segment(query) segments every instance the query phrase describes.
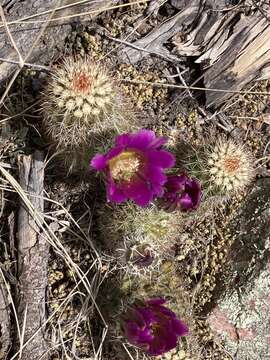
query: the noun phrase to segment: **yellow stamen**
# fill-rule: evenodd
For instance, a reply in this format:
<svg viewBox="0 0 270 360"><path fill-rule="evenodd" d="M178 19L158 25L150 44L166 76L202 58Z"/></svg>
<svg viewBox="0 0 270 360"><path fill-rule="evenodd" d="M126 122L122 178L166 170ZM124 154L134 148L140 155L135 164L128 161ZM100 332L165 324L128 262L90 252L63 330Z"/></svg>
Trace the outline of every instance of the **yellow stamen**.
<svg viewBox="0 0 270 360"><path fill-rule="evenodd" d="M157 336L159 332L161 327L160 324L156 323L153 323L151 326L153 335L156 336Z"/></svg>
<svg viewBox="0 0 270 360"><path fill-rule="evenodd" d="M138 153L134 151L126 151L121 153L109 161L109 166L110 172L114 180L118 180L120 181L122 180L127 181L131 180L133 176L137 173L138 173L140 167L142 163L142 156Z"/></svg>

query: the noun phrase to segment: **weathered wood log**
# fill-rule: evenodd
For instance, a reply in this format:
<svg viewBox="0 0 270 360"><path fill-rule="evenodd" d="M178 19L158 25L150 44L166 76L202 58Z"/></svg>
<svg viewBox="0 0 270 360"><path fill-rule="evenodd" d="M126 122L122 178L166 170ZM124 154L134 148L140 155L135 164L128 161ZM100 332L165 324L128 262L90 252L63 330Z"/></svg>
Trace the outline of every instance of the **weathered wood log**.
<svg viewBox="0 0 270 360"><path fill-rule="evenodd" d="M165 55L172 60L179 60L183 56L192 57L192 61L201 64L201 75L204 81L205 88L222 90L239 91L249 82L260 77L270 77L269 65L270 59L270 23L267 16L270 12L270 4L265 3L258 5L251 4L247 7L227 5L224 0L171 0L171 4L180 10L175 16L158 26L144 37L125 47L120 54L123 60L134 64L150 54L159 55ZM223 104L233 94L226 92L218 92L214 91L205 91L206 101L206 107L217 107ZM172 40L175 45L175 54L170 53L164 45L168 40ZM247 15L244 10L250 10Z"/></svg>
<svg viewBox="0 0 270 360"><path fill-rule="evenodd" d="M4 271L0 267L0 360L6 359L11 346L11 333L10 312L10 307L8 289L8 282L5 277ZM4 190L0 190L0 218L2 218L4 212L5 206ZM10 215L9 222L12 216Z"/></svg>
<svg viewBox="0 0 270 360"><path fill-rule="evenodd" d="M47 267L49 252L49 245L42 231L23 203L21 203L18 215L18 229L17 233L18 247L18 281L19 285L18 304L18 317L21 329L24 327L24 334L23 343L29 341L22 351L21 360L38 359L43 355L42 359L48 359L49 357L45 355L47 348L43 333L40 329L45 320L45 301L47 281ZM44 176L44 170L43 153L36 151L33 156L21 156L18 161L19 169L19 179L21 187L25 191L35 210L38 214L39 221L42 216L44 208L43 188Z"/></svg>
<svg viewBox="0 0 270 360"><path fill-rule="evenodd" d="M41 65L46 64L51 61L57 51L63 49L64 45L64 40L71 29L71 24L81 18L75 15L81 13L89 13L83 16L83 20L90 20L112 4L118 2L114 0L86 1L80 1L81 4L70 6L75 3L79 3L79 0L29 0L22 2L19 0L4 0L2 5L4 12L4 19L0 19L0 83L8 77L19 65L18 53L13 46L4 24L5 20L15 43L23 59L25 58L39 34L46 21L50 18L51 14L50 10L55 10L51 20L47 25L44 33L41 38L32 50L26 62ZM60 6L65 8L57 10ZM16 23L19 19L21 21Z"/></svg>
<svg viewBox="0 0 270 360"><path fill-rule="evenodd" d="M217 30L215 36L209 41L204 39L204 43L203 54L197 59L197 63L206 63L206 66L203 65L202 70L204 78L204 83L206 88L230 90L240 90L248 83L254 79L261 77L264 68L269 65L270 57L270 22L258 10L249 16L242 15L237 22L235 16L231 17L231 21L227 21L226 27ZM231 96L231 94L212 91L206 93L206 105L216 107L220 105ZM267 11L270 12L270 4Z"/></svg>
<svg viewBox="0 0 270 360"><path fill-rule="evenodd" d="M2 360L6 359L8 353L11 345L10 322L10 315L8 298L8 294L5 282L3 277L4 275L1 269L0 278L0 360Z"/></svg>
<svg viewBox="0 0 270 360"><path fill-rule="evenodd" d="M190 6L184 9L179 12L174 16L163 23L143 38L138 40L125 48L119 53L122 60L134 64L141 60L145 57L151 55L149 54L154 54L162 57L166 57L173 61L181 60L174 56L164 47L164 43L178 33L183 26L187 23L188 26L192 22L196 16L199 9L199 5L197 0L192 0Z"/></svg>

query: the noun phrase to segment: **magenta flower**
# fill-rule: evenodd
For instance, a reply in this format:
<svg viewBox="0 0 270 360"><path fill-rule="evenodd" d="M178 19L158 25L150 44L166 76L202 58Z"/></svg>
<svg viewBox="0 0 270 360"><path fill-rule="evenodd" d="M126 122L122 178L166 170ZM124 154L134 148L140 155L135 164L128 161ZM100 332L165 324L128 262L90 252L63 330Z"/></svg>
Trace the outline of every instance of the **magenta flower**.
<svg viewBox="0 0 270 360"><path fill-rule="evenodd" d="M162 199L167 209L172 210L179 208L183 211L193 210L197 209L200 203L201 199L201 186L198 180L194 178L190 179L186 174L180 175L169 175L167 181L164 185L165 191Z"/></svg>
<svg viewBox="0 0 270 360"><path fill-rule="evenodd" d="M173 167L175 162L174 156L169 152L161 148L166 143L166 139L162 137L156 137L153 131L143 129L133 134L124 134L116 137L115 146L106 155L100 154L95 155L91 162L91 166L96 170L105 172L106 178L107 200L113 202L120 203L128 199L130 199L140 206L144 207L148 205L154 198L162 196L164 191L163 186L167 179L164 173L164 169Z"/></svg>
<svg viewBox="0 0 270 360"><path fill-rule="evenodd" d="M141 305L136 305L129 309L123 317L122 326L124 334L130 343L145 351L149 356L158 356L171 350L177 346L178 337L186 336L188 333L188 328L181 320L177 319L176 314L163 305L167 302L161 298L153 299L147 301Z"/></svg>

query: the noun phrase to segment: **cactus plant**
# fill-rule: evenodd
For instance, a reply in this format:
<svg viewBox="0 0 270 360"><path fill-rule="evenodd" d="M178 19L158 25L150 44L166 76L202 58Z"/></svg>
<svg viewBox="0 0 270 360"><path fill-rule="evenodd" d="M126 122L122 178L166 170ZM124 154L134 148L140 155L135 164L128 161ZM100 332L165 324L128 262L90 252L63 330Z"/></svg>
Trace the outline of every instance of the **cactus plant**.
<svg viewBox="0 0 270 360"><path fill-rule="evenodd" d="M200 148L195 150L191 156L191 160L185 164L185 166L190 174L197 177L202 184L204 192L204 198L214 196L220 199L228 199L233 195L243 190L251 183L255 176L254 163L250 152L241 144L231 139L226 139L221 137L214 141L206 144Z"/></svg>
<svg viewBox="0 0 270 360"><path fill-rule="evenodd" d="M231 140L226 141L219 139L213 148L208 153L208 158L207 165L211 180L216 188L219 188L221 192L225 193L230 192L236 192L247 186L252 180L254 176L254 170L251 155L243 146Z"/></svg>
<svg viewBox="0 0 270 360"><path fill-rule="evenodd" d="M118 84L111 74L102 66L92 62L88 57L79 59L70 57L55 69L48 80L48 84L43 96L42 102L43 122L45 131L58 150L62 151L65 155L67 162L74 161L73 157L76 156L83 158L86 151L92 146L96 146L98 140L102 139L104 133L110 137L121 131L135 127L132 114L123 95L120 93Z"/></svg>
<svg viewBox="0 0 270 360"><path fill-rule="evenodd" d="M169 255L171 249L177 240L182 226L182 213L177 211L173 212L167 212L159 208L154 204L146 208L139 208L135 205L131 203L126 203L115 208L107 204L100 208L99 215L99 228L100 236L107 250L118 256L120 250L125 249L124 253L134 246L145 245L160 255Z"/></svg>

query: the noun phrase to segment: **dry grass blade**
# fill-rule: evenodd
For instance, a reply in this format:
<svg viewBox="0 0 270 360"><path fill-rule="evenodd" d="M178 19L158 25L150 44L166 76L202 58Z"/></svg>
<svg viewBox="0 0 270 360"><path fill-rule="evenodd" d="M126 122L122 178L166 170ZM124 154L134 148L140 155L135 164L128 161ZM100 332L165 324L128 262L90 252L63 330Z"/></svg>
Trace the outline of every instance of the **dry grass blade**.
<svg viewBox="0 0 270 360"><path fill-rule="evenodd" d="M249 91L240 91L224 89L210 88L199 87L193 86L178 85L167 83L156 82L142 81L129 80L125 79L121 79L122 82L131 83L131 84L140 85L149 85L153 86L169 88L182 89L192 90L211 91L223 93L237 94L241 94L245 95L246 94L255 95L259 95L270 96L270 92Z"/></svg>
<svg viewBox="0 0 270 360"><path fill-rule="evenodd" d="M131 354L126 345L123 343L122 345L125 351L131 360L135 360L133 356Z"/></svg>
<svg viewBox="0 0 270 360"><path fill-rule="evenodd" d="M23 320L21 335L19 340L20 342L19 354L19 358L20 360L22 356L22 352L24 347L24 343L25 331L27 318L28 310L28 305L26 304Z"/></svg>
<svg viewBox="0 0 270 360"><path fill-rule="evenodd" d="M14 304L11 297L9 285L7 283L0 265L0 322L0 337L1 349L0 353L4 358L8 354L11 343L11 331L9 303L13 308ZM16 324L17 317L15 312L15 320Z"/></svg>
<svg viewBox="0 0 270 360"><path fill-rule="evenodd" d="M51 69L49 67L37 64L27 63L29 62L24 62L23 66L25 66L30 67L36 69L34 68L41 70L45 70L47 71ZM0 61L2 62L6 62L12 64L20 65L21 64L20 61L13 60L9 59L3 58L0 57Z"/></svg>
<svg viewBox="0 0 270 360"><path fill-rule="evenodd" d="M49 14L54 11L58 11L66 9L74 6L81 5L88 3L89 3L89 0L80 0L80 1L57 7L54 9L52 9L44 11L31 15L15 20L15 22L18 21L24 22L23 21L31 19L48 14ZM98 3L101 1L99 0L92 0L91 3ZM3 27L3 22L1 25L0 23L0 28ZM8 24L15 23L13 22L9 22Z"/></svg>

